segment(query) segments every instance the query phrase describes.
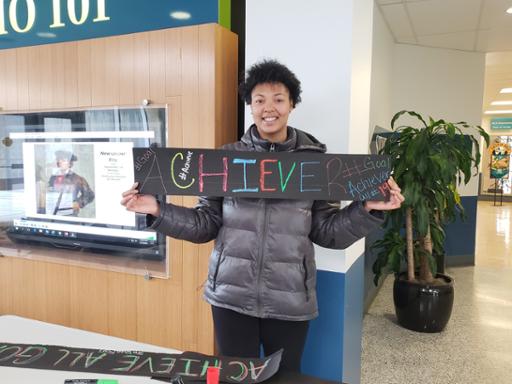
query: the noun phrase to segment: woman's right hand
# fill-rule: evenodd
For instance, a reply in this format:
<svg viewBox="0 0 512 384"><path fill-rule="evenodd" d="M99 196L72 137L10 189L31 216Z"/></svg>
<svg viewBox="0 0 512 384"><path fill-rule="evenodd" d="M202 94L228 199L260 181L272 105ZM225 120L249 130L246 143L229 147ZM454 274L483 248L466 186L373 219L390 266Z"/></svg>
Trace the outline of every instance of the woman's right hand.
<svg viewBox="0 0 512 384"><path fill-rule="evenodd" d="M158 202L154 196L150 195L140 194L137 188L139 183L135 182L130 189L122 193L121 205L125 206L127 210L139 213L150 214L156 217L160 216L160 207Z"/></svg>

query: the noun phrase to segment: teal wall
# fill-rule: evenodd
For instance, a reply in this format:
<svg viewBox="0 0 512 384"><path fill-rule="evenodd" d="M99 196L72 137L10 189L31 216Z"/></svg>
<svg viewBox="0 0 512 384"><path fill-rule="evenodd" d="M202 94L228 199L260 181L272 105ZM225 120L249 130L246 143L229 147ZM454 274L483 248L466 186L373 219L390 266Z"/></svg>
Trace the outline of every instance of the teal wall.
<svg viewBox="0 0 512 384"><path fill-rule="evenodd" d="M38 45L66 41L70 41L168 28L209 23L217 23L222 12L225 25L230 9L230 0L87 0L74 0L75 8L68 11L67 0L2 0L0 11L0 49ZM170 14L177 11L190 13L190 19L180 20L171 17ZM82 13L82 4L90 5Z"/></svg>

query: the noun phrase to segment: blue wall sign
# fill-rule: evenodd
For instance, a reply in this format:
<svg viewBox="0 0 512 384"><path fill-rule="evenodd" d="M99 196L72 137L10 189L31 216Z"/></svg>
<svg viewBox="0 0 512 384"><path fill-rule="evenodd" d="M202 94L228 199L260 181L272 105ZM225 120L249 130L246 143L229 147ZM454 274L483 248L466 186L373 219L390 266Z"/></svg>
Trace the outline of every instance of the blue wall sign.
<svg viewBox="0 0 512 384"><path fill-rule="evenodd" d="M507 118L492 118L491 121L491 129L497 130L498 129L512 129L512 118L505 117Z"/></svg>
<svg viewBox="0 0 512 384"><path fill-rule="evenodd" d="M229 3L224 0L65 0L0 0L0 49L10 48L84 39L176 27L209 23L218 23L221 12L218 8Z"/></svg>

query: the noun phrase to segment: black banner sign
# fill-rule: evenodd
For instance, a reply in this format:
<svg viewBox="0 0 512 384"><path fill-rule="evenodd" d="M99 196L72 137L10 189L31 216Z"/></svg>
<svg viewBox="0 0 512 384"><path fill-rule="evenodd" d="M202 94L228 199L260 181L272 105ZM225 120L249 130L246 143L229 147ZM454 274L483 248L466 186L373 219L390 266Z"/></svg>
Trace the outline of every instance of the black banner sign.
<svg viewBox="0 0 512 384"><path fill-rule="evenodd" d="M386 181L390 175L390 160L388 156L374 155L348 155L309 153L233 151L198 149L168 148L133 148L134 159L135 181L139 182L139 190L143 193L153 194L223 196L312 200L386 200L390 194Z"/></svg>
<svg viewBox="0 0 512 384"><path fill-rule="evenodd" d="M180 376L183 381L205 382L208 367L219 367L220 373L220 381L227 383L258 383L266 380L275 374L278 370L282 354L281 350L265 358L259 359L216 357L192 352L185 352L181 354L170 354L135 351L120 351L96 349L76 348L61 346L21 344L0 343L0 366L53 370L140 376L172 379Z"/></svg>

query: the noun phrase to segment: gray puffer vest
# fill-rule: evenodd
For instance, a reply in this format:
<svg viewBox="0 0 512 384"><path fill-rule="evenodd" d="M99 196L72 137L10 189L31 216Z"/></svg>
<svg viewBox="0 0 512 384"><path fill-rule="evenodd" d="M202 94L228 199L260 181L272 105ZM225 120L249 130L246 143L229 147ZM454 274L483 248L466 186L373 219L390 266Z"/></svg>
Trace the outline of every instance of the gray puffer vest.
<svg viewBox="0 0 512 384"><path fill-rule="evenodd" d="M161 204L161 215L150 224L152 228L169 236L197 243L207 242L215 238L215 246L210 258L207 281L204 292L205 300L215 306L226 308L251 316L287 320L310 320L318 315L316 292L316 269L313 242L324 247L340 249L346 248L382 223L382 218L366 212L361 202L355 202L342 209L335 202L319 201L221 197L201 197L196 208L185 208L170 204ZM226 145L222 149L244 151L308 151L325 152L325 146L305 132L289 127L287 140L283 143L271 143L259 137L254 124L239 142Z"/></svg>

